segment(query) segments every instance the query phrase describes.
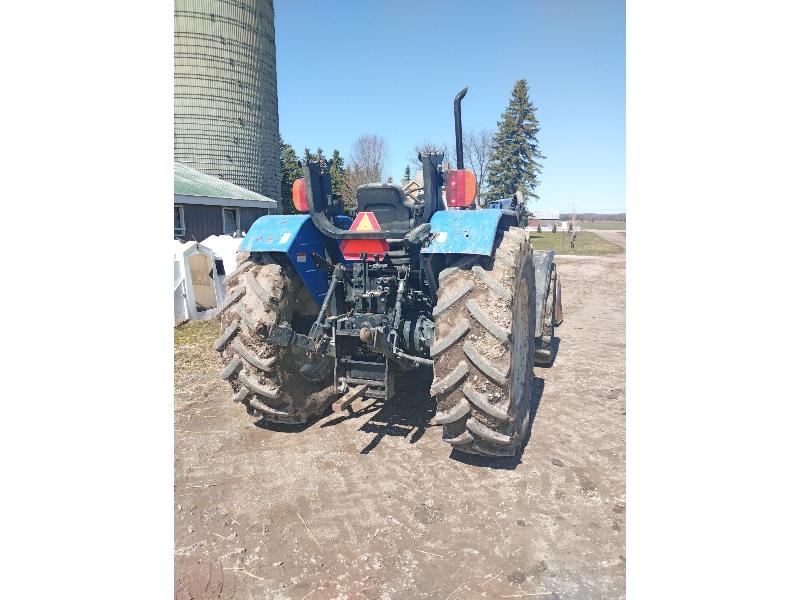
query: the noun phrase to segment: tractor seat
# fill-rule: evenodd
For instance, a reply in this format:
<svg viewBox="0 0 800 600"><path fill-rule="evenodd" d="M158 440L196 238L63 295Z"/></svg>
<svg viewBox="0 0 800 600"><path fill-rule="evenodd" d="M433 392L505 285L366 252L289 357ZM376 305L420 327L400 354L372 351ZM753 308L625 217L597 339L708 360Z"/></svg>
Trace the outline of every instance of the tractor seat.
<svg viewBox="0 0 800 600"><path fill-rule="evenodd" d="M403 231L409 231L414 223L414 202L407 198L402 188L396 184L376 183L359 186L356 193L357 206L358 212L373 212L382 230Z"/></svg>

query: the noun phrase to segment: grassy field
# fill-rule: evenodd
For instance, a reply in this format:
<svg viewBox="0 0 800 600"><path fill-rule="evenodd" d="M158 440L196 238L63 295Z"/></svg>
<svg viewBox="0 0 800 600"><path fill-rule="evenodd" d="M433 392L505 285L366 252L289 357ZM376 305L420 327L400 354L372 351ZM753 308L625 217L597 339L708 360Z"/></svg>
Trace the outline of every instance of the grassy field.
<svg viewBox="0 0 800 600"><path fill-rule="evenodd" d="M593 233L582 231L577 234L576 247L570 249L571 233L560 233L544 232L531 234L531 242L534 249L539 250L555 250L557 254L574 255L604 255L615 254L623 251L622 247L604 239Z"/></svg>
<svg viewBox="0 0 800 600"><path fill-rule="evenodd" d="M583 222L579 221L578 223L582 229L613 230L626 230L626 221L603 221Z"/></svg>

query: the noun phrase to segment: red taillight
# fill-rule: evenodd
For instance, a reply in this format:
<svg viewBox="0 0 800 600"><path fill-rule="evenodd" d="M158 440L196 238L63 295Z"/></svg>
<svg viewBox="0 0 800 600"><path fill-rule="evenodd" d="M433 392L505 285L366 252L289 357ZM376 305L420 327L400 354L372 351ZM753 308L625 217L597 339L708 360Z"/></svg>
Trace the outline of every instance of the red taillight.
<svg viewBox="0 0 800 600"><path fill-rule="evenodd" d="M292 186L292 199L295 209L300 212L308 212L308 206L305 179L296 179Z"/></svg>
<svg viewBox="0 0 800 600"><path fill-rule="evenodd" d="M446 196L448 207L467 207L472 205L475 199L477 188L475 175L470 171L465 169L448 171L446 177Z"/></svg>

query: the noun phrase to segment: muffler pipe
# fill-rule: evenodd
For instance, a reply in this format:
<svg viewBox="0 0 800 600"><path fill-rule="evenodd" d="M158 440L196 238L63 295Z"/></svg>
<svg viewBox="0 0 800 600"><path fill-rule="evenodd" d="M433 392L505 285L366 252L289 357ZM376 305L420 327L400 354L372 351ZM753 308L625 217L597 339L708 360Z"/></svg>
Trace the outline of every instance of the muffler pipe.
<svg viewBox="0 0 800 600"><path fill-rule="evenodd" d="M461 112L461 102L468 90L468 87L464 87L456 96L454 100L455 135L456 141L456 153L457 169L464 169L462 131Z"/></svg>

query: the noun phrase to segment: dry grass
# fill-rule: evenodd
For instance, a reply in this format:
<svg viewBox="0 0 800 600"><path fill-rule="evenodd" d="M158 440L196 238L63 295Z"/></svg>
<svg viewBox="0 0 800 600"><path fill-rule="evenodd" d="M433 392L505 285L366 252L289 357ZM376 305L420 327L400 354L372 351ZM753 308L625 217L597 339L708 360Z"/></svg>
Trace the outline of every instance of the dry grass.
<svg viewBox="0 0 800 600"><path fill-rule="evenodd" d="M531 244L535 250L555 250L557 254L568 255L610 255L622 252L623 248L619 245L604 239L593 233L582 231L577 233L576 248L570 248L571 232L546 232L539 233L535 232L531 234Z"/></svg>
<svg viewBox="0 0 800 600"><path fill-rule="evenodd" d="M191 321L174 328L174 374L176 398L180 398L180 394L190 394L200 387L208 387L209 391L217 385L223 386L223 382L218 379L217 375L222 368L222 364L218 354L212 349L212 345L220 334L220 324L218 318L202 321Z"/></svg>

